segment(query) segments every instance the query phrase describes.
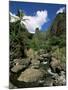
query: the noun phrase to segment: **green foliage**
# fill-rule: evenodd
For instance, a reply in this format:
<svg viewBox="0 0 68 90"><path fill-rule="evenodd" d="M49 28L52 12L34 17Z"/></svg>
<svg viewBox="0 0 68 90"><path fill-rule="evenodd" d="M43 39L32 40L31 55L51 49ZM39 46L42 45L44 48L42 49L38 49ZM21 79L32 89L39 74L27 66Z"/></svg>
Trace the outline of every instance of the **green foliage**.
<svg viewBox="0 0 68 90"><path fill-rule="evenodd" d="M26 30L24 23L22 27L21 28L20 20L19 20L16 22L10 23L9 25L10 29L9 27L10 31L10 59L13 60L15 58L19 58L26 57L27 56L25 52L25 51L29 46L29 41L28 43L29 39L30 37L31 39L32 35L28 33L27 28ZM23 14L21 13L20 13L21 15Z"/></svg>
<svg viewBox="0 0 68 90"><path fill-rule="evenodd" d="M16 21L18 22L11 23L9 24L10 26L9 25L10 29L10 59L13 60L15 58L22 58L27 56L25 50L29 49L30 48L31 48L37 51L41 49L43 49L47 52L54 51L57 49L54 49L54 47L61 48L65 47L66 43L66 38L65 23L65 17L64 13L62 14L57 15L55 19L52 24L52 25L49 29L49 30L43 32L38 29L40 28L36 28L36 30L35 34L30 34L27 29L26 30L24 23L21 27L20 20ZM17 15L21 18L20 19L24 16L24 15L25 14L20 11L19 10Z"/></svg>

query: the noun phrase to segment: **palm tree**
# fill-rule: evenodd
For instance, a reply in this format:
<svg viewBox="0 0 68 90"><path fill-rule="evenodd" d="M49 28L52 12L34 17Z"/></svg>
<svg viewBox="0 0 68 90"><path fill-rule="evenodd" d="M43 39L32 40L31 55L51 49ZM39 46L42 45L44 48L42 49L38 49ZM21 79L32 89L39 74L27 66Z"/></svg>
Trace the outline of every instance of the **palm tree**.
<svg viewBox="0 0 68 90"><path fill-rule="evenodd" d="M14 21L15 22L10 22L10 37L11 35L10 40L11 51L13 51L14 52L13 57L13 58L17 58L26 56L26 53L25 52L27 47L26 46L28 38L28 31L27 31L25 26L23 22L22 26L23 25L21 28L21 21L25 21L29 19L23 19L23 18L25 14L21 11L23 10L18 10L17 16L12 14L10 16L10 21L12 21L11 19L15 20ZM15 55L15 56L14 57L14 55Z"/></svg>

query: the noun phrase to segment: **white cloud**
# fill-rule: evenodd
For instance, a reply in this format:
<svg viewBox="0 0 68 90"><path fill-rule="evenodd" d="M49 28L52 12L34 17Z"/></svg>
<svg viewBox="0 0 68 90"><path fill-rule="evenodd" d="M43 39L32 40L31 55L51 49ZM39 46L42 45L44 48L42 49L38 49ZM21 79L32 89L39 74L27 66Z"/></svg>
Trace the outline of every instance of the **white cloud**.
<svg viewBox="0 0 68 90"><path fill-rule="evenodd" d="M11 12L9 13L10 19L9 21L12 23L18 21L20 18L14 14L12 14Z"/></svg>
<svg viewBox="0 0 68 90"><path fill-rule="evenodd" d="M42 11L44 10L40 11L37 11L35 16L29 16L25 15L27 16L22 17L21 24L23 27L23 23L24 23L28 31L28 32L33 33L35 33L36 28L37 28L41 29L43 24L47 22L48 20L48 14L46 10ZM20 18L14 14L13 15L10 11L10 20L8 20L12 23L17 21L21 19ZM25 19L25 21L22 20Z"/></svg>
<svg viewBox="0 0 68 90"><path fill-rule="evenodd" d="M56 13L56 14L63 13L65 11L65 7L63 7L59 9Z"/></svg>
<svg viewBox="0 0 68 90"><path fill-rule="evenodd" d="M42 11L37 11L35 16L25 16L22 18L27 20L23 21L22 19L21 24L22 25L24 23L27 29L30 33L35 33L35 29L38 27L40 30L42 27L42 25L48 21L48 14L46 10Z"/></svg>

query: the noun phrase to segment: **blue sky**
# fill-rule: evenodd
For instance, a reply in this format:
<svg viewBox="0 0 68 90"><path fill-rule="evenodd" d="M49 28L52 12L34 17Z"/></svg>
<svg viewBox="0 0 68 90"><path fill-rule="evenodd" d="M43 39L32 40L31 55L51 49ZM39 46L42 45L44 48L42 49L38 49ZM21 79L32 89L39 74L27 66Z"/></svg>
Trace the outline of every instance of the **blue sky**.
<svg viewBox="0 0 68 90"><path fill-rule="evenodd" d="M66 6L63 4L51 4L43 3L39 3L25 2L11 1L9 3L9 11L13 13L13 14L17 14L18 9L22 9L26 15L30 16L34 16L38 10L40 10L38 11L47 10L48 14L48 19L49 19L46 24L45 22L43 26L42 25L42 30L47 30L47 29L51 24L51 23L55 17L56 16L56 12L61 8Z"/></svg>

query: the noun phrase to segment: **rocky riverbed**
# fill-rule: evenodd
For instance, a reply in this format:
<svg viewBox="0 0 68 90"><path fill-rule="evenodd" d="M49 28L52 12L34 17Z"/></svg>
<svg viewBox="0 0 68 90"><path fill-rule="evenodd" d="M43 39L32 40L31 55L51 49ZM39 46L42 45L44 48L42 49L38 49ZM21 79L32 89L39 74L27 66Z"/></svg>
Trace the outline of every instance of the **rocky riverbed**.
<svg viewBox="0 0 68 90"><path fill-rule="evenodd" d="M40 87L55 86L61 86L66 85L66 73L65 64L64 62L62 66L62 64L59 59L58 59L53 55L50 53L46 53L43 51L39 51L41 52L36 52L34 56L30 55L29 54L27 58L17 59L12 60L14 61L10 61L10 82L9 87L12 88L21 88L36 87Z"/></svg>

